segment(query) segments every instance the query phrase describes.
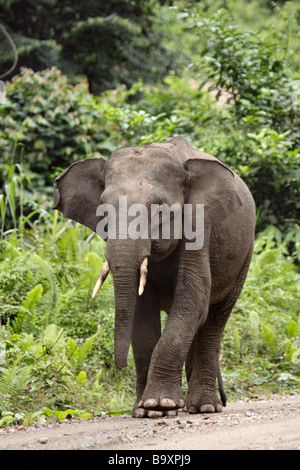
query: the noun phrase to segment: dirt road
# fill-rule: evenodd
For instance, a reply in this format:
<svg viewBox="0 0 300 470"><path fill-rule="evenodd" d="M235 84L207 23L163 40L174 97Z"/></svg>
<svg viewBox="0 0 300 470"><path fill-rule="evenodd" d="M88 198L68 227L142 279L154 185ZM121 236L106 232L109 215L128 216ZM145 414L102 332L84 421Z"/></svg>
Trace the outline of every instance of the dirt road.
<svg viewBox="0 0 300 470"><path fill-rule="evenodd" d="M213 414L191 415L181 412L176 417L153 419L134 419L128 416L108 417L100 417L89 420L73 420L57 423L30 426L26 428L19 426L0 430L0 450L106 450L110 451L123 450L133 451L138 450L168 450L172 451L205 450L300 450L300 395L287 395L266 400L252 401L241 401L228 404L223 413ZM116 451L111 453L116 456Z"/></svg>

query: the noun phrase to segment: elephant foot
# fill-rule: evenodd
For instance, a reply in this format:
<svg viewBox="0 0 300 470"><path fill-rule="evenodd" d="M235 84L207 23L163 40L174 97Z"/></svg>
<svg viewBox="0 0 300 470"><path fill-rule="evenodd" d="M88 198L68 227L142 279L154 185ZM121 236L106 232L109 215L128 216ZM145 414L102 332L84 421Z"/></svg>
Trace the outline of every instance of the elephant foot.
<svg viewBox="0 0 300 470"><path fill-rule="evenodd" d="M178 408L183 408L184 402L183 395L181 390L172 394L173 398L168 397L164 396L158 395L154 398L150 398L151 394L148 394L146 389L141 400L137 400L132 413L133 417L142 418L146 417L153 418L158 418L164 416L176 416ZM155 394L153 392L152 396ZM146 397L150 395L150 397Z"/></svg>
<svg viewBox="0 0 300 470"><path fill-rule="evenodd" d="M205 394L201 396L193 397L192 395L187 397L186 405L183 410L191 414L200 413L219 413L223 411L223 407L221 402L215 394L211 395Z"/></svg>

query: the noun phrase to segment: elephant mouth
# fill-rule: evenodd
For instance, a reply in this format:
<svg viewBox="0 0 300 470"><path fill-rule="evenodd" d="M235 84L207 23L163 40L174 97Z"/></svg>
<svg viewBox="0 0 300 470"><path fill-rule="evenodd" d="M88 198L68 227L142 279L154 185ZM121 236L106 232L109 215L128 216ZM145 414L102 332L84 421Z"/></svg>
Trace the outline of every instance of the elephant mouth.
<svg viewBox="0 0 300 470"><path fill-rule="evenodd" d="M92 298L95 298L101 287L105 281L110 271L110 269L108 261L106 260L103 266L99 276L97 280L92 294ZM146 285L148 272L148 257L145 257L142 262L140 268L140 279L138 293L140 297L143 294L145 285Z"/></svg>
<svg viewBox="0 0 300 470"><path fill-rule="evenodd" d="M160 261L168 256L173 252L176 247L175 244L170 243L170 240L164 239L155 239L152 243L150 256L152 261L156 262ZM149 260L147 255L143 260L140 266L140 279L138 291L139 296L143 295L145 284L146 286L148 271L148 264ZM107 260L106 260L103 266L99 276L97 280L92 294L92 298L95 298L101 287L105 281L111 269Z"/></svg>

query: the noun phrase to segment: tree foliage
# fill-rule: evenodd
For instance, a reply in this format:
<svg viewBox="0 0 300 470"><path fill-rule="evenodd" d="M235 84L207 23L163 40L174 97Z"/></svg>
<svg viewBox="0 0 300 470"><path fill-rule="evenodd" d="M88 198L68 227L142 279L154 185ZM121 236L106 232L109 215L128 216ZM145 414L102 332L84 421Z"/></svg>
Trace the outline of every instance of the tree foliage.
<svg viewBox="0 0 300 470"><path fill-rule="evenodd" d="M156 14L159 3L155 0L148 1L114 0L109 2L102 0L93 0L69 2L60 2L56 0L41 0L33 2L26 0L0 0L0 19L8 28L18 48L19 56L18 72L23 65L37 71L56 65L65 73L74 78L79 75L85 75L88 79L91 90L96 93L109 88L113 88L120 83L130 85L140 77L147 81L161 79L170 69L175 67L178 57L175 51L163 44L164 33L162 29L155 26L158 21ZM9 70L12 58L8 45L1 37L0 62L1 71Z"/></svg>

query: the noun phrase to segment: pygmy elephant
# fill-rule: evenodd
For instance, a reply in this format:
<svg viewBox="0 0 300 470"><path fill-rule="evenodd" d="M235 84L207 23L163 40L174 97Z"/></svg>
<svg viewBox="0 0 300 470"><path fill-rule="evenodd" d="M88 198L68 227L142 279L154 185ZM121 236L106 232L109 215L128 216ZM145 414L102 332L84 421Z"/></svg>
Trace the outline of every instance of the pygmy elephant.
<svg viewBox="0 0 300 470"><path fill-rule="evenodd" d="M153 143L148 145L124 148L114 151L107 161L102 158L89 158L71 165L56 178L54 189L54 206L67 217L84 225L106 238L105 263L97 282L94 296L110 270L113 277L115 300L115 325L114 350L116 367L120 369L126 366L129 347L132 343L137 378L136 389L136 401L133 408L133 416L138 417L169 415L184 407L188 413L221 412L226 399L223 391L219 400L216 390L216 379L219 374L219 350L224 327L242 289L252 256L255 220L255 204L247 187L238 175L213 156L193 149L183 137L176 137L165 143ZM184 363L189 391L185 399L181 386ZM163 309L169 315L162 332L160 314ZM169 207L169 213L162 210Z"/></svg>

